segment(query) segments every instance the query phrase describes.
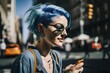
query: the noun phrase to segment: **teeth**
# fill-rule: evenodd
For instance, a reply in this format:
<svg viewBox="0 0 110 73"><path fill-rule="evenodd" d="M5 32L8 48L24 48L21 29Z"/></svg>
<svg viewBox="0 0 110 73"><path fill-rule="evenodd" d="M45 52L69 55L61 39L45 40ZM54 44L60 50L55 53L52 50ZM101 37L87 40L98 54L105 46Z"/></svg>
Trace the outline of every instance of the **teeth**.
<svg viewBox="0 0 110 73"><path fill-rule="evenodd" d="M61 40L63 39L59 38L57 39Z"/></svg>

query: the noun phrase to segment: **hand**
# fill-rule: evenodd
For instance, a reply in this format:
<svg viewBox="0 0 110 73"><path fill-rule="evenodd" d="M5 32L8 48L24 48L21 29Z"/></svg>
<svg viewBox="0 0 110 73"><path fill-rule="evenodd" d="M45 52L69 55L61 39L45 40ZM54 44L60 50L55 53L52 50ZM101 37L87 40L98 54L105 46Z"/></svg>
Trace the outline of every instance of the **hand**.
<svg viewBox="0 0 110 73"><path fill-rule="evenodd" d="M66 67L64 71L66 71L68 73L82 73L83 69L82 65L83 66L84 65L83 61L79 61L75 64L71 64Z"/></svg>

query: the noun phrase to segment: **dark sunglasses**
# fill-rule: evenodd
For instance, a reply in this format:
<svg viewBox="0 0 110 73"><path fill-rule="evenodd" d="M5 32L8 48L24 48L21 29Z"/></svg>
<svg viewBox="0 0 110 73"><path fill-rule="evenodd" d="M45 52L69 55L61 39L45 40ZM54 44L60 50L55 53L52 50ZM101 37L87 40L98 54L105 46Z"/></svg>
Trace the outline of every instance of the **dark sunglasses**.
<svg viewBox="0 0 110 73"><path fill-rule="evenodd" d="M54 30L53 32L57 35L61 34L64 30L65 29L66 29L67 34L68 34L69 28L65 28L64 29L64 25L59 23L58 23L54 25L50 25L48 26L52 26L56 28L55 32Z"/></svg>

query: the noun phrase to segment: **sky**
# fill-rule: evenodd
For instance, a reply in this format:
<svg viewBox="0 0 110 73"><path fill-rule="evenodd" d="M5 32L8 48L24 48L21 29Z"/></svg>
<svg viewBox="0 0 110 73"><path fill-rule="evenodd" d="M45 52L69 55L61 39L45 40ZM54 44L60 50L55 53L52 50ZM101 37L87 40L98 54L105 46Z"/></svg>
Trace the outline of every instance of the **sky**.
<svg viewBox="0 0 110 73"><path fill-rule="evenodd" d="M32 0L16 0L16 5L15 3L16 7L15 14L23 19L23 16L24 17L25 12L32 6ZM24 20L23 21L23 26L22 24L23 30L23 43L26 43L28 36L29 33L27 29L27 25Z"/></svg>
<svg viewBox="0 0 110 73"><path fill-rule="evenodd" d="M32 0L16 0L16 13L15 11L16 15L20 15L20 16L24 15L27 10L32 6Z"/></svg>

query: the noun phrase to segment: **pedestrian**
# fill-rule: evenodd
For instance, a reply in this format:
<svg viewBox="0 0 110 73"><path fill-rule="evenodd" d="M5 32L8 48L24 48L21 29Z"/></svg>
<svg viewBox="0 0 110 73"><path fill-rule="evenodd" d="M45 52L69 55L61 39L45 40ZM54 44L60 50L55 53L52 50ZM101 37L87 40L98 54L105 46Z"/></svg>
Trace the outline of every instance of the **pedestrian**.
<svg viewBox="0 0 110 73"><path fill-rule="evenodd" d="M62 47L65 49L66 57L64 58L68 59L71 53L72 47L72 45L71 45L73 41L73 39L69 37L66 37L63 43L64 46Z"/></svg>
<svg viewBox="0 0 110 73"><path fill-rule="evenodd" d="M66 57L64 58L68 59L70 55L72 48L71 44L73 41L71 38L67 37L66 39L65 37L64 44L64 48L66 53Z"/></svg>
<svg viewBox="0 0 110 73"><path fill-rule="evenodd" d="M72 48L71 49L71 44L69 43L65 43L65 47L66 55L66 59L68 59Z"/></svg>
<svg viewBox="0 0 110 73"><path fill-rule="evenodd" d="M62 60L61 55L58 51L50 49L54 46L62 46L64 39L67 35L66 29L69 28L70 22L70 16L68 12L62 8L58 6L51 4L46 3L44 4L39 4L35 6L34 6L27 11L27 14L29 11L29 16L27 17L27 21L29 25L28 24L28 29L32 32L38 37L37 44L34 46L28 47L31 48L33 51L34 49L35 54L28 50L24 51L15 61L12 67L11 73L63 73L62 71L66 72L67 70L70 73L78 73L83 71L83 67L81 67L85 64L82 62L76 65L72 64L68 65L65 69L62 70Z"/></svg>
<svg viewBox="0 0 110 73"><path fill-rule="evenodd" d="M72 47L70 42L64 42L64 48L66 53L66 57L64 58L68 59L70 55L72 48Z"/></svg>
<svg viewBox="0 0 110 73"><path fill-rule="evenodd" d="M5 52L6 46L4 39L2 39L2 43L0 45L1 53L1 57L4 57L5 56Z"/></svg>
<svg viewBox="0 0 110 73"><path fill-rule="evenodd" d="M88 44L86 40L85 39L83 48L85 52L84 57L85 58L89 58L90 57L89 50L90 52L89 42Z"/></svg>
<svg viewBox="0 0 110 73"><path fill-rule="evenodd" d="M109 60L110 58L110 52L109 54L110 48L110 41L106 41L108 42L104 42L103 47L103 59L107 59L106 58L107 55Z"/></svg>

